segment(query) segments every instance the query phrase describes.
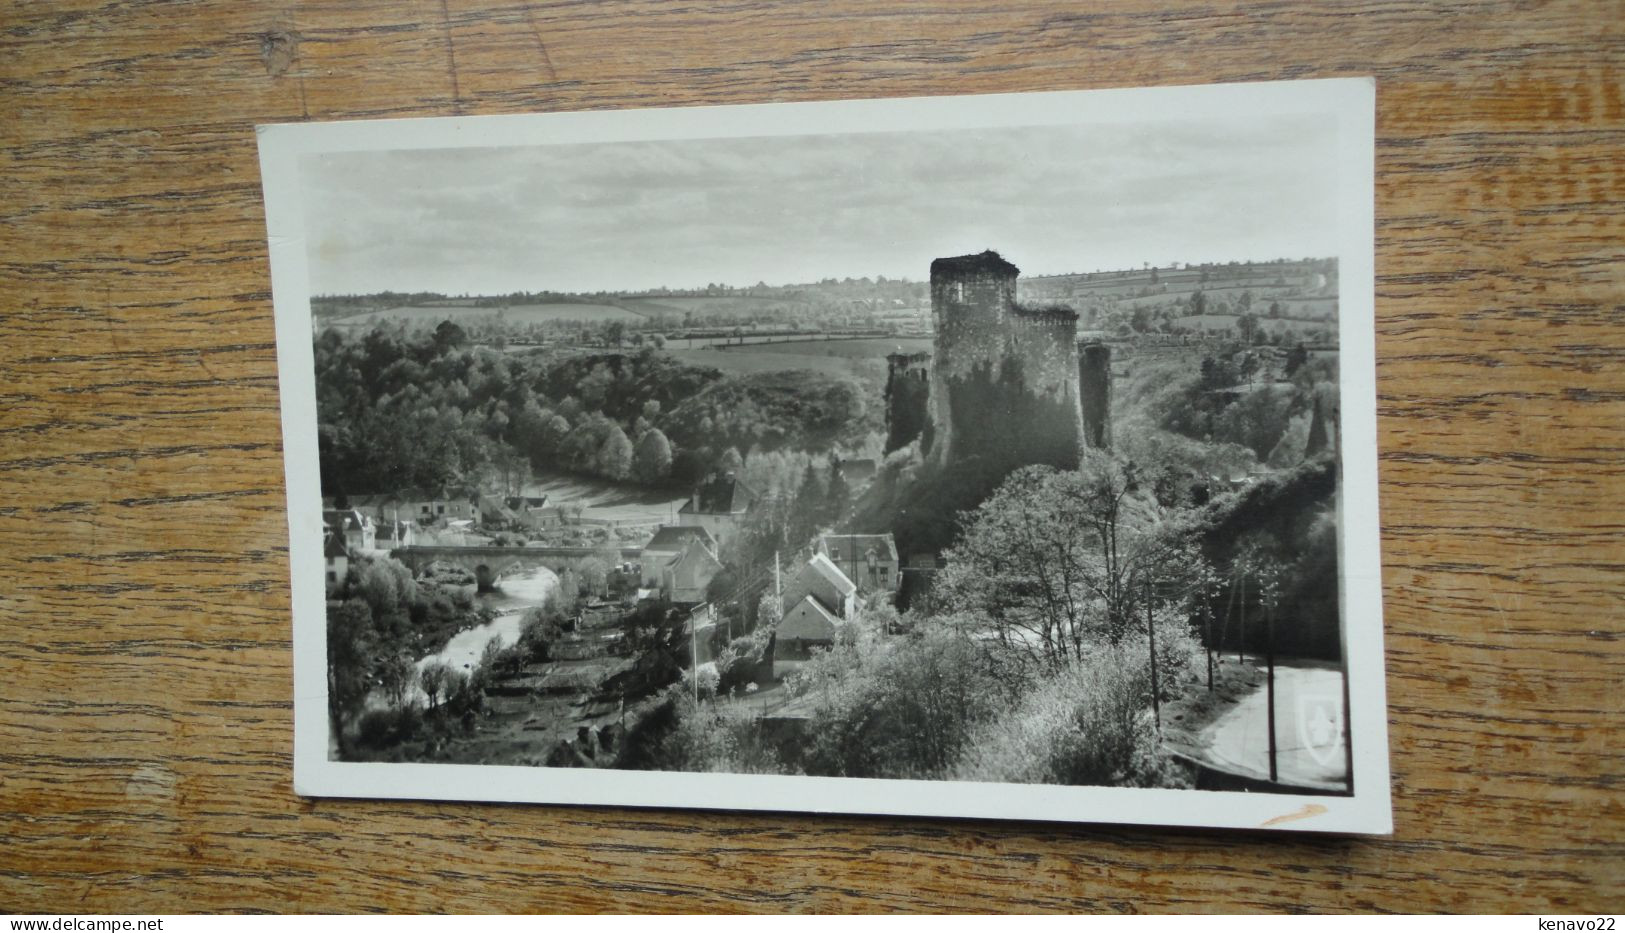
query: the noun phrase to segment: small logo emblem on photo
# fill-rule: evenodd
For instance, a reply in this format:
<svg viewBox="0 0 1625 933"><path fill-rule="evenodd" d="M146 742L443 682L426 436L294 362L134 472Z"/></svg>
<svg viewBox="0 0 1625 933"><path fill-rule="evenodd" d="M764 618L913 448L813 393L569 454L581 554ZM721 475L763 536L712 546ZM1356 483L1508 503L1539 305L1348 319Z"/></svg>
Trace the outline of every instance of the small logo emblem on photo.
<svg viewBox="0 0 1625 933"><path fill-rule="evenodd" d="M1300 741L1311 757L1323 766L1329 766L1339 757L1342 746L1343 730L1341 697L1333 694L1310 694L1298 696L1297 723Z"/></svg>

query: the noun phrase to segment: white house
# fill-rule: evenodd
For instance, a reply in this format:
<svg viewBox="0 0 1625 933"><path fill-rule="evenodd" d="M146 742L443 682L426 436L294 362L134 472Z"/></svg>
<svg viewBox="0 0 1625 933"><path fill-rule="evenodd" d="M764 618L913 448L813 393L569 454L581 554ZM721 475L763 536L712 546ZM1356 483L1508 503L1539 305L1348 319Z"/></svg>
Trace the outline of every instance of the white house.
<svg viewBox="0 0 1625 933"><path fill-rule="evenodd" d="M681 556L691 541L696 541L715 557L717 546L716 541L705 528L696 526L668 525L661 526L644 546L640 554L641 572L641 585L646 588L658 588L662 586L664 572L667 566Z"/></svg>
<svg viewBox="0 0 1625 933"><path fill-rule="evenodd" d="M881 592L895 593L901 584L900 563L893 536L889 533L873 535L853 535L823 534L815 542L815 552L823 555L843 571L850 580L857 584L859 591L864 593Z"/></svg>
<svg viewBox="0 0 1625 933"><path fill-rule="evenodd" d="M815 553L787 582L782 592L782 605L793 607L805 597L811 596L831 615L838 619L849 620L855 617L857 586L827 556Z"/></svg>
<svg viewBox="0 0 1625 933"><path fill-rule="evenodd" d="M778 677L797 669L811 659L814 649L827 649L833 645L836 637L839 620L811 595L803 597L785 613L774 632L773 656L774 677Z"/></svg>
<svg viewBox="0 0 1625 933"><path fill-rule="evenodd" d="M372 550L376 548L376 530L372 519L357 509L342 509L324 510L323 517L324 523L332 530L341 536L345 545L350 551L365 550Z"/></svg>
<svg viewBox="0 0 1625 933"><path fill-rule="evenodd" d="M709 584L721 570L723 565L713 552L697 537L689 537L680 555L667 563L661 572L661 592L671 603L683 605L699 604L706 601Z"/></svg>

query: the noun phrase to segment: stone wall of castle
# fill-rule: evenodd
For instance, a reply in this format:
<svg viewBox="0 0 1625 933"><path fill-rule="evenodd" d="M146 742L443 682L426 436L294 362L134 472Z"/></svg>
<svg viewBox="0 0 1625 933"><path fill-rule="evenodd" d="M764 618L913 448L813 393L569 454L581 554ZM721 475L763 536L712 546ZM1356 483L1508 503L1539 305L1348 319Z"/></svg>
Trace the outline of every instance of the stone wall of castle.
<svg viewBox="0 0 1625 933"><path fill-rule="evenodd" d="M906 354L895 353L888 355L888 377L885 391L887 435L885 453L889 453L919 439L922 452L929 453L933 439L929 401L931 353Z"/></svg>
<svg viewBox="0 0 1625 933"><path fill-rule="evenodd" d="M1092 448L1108 448L1111 444L1110 412L1111 396L1111 348L1105 344L1091 343L1081 347L1079 351L1079 390L1082 413L1083 440L1085 445Z"/></svg>
<svg viewBox="0 0 1625 933"><path fill-rule="evenodd" d="M1066 308L1033 309L1020 306L1015 299L1017 269L991 251L976 255L934 261L931 286L936 329L928 404L935 441L929 459L941 466L975 460L990 476L1036 462L1069 469L1077 464L1084 429L1078 386L1079 362L1076 340L1076 313Z"/></svg>
<svg viewBox="0 0 1625 933"><path fill-rule="evenodd" d="M1017 268L991 252L937 260L931 266L931 290L936 329L932 353L889 354L886 391L887 453L916 442L929 461L939 467L962 466L993 481L1026 464L1046 464L1061 468L1075 468L1084 447L1110 447L1110 348L1099 343L1077 344L1077 314L1067 307L1028 308L1016 301Z"/></svg>

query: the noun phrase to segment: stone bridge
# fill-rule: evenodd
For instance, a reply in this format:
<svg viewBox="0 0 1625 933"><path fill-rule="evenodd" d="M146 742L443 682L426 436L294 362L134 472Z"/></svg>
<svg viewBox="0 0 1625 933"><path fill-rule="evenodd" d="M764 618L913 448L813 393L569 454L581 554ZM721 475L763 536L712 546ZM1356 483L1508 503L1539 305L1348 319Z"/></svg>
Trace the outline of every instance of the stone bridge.
<svg viewBox="0 0 1625 933"><path fill-rule="evenodd" d="M504 575L515 568L539 566L558 571L581 559L595 557L617 561L636 560L641 552L639 548L586 547L410 546L393 550L390 555L405 564L416 574L431 563L438 561L463 568L475 575L480 591L487 591Z"/></svg>

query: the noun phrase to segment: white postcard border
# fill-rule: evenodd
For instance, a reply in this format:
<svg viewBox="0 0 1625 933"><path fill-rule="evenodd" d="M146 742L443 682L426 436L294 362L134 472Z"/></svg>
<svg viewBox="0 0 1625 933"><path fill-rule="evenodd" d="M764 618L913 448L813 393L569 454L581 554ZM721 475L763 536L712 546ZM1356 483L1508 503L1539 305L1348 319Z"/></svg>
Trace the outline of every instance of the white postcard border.
<svg viewBox="0 0 1625 933"><path fill-rule="evenodd" d="M988 95L258 126L272 275L288 498L294 640L294 790L301 795L955 817L1203 827L1271 828L1350 833L1392 832L1382 633L1375 404L1374 262L1374 80L1350 79ZM1293 114L1324 114L1338 120L1341 157L1338 165L1342 494L1340 565L1355 793L1351 797L1233 792L443 764L348 763L328 760L324 579L313 353L299 158L318 152L546 145L628 140L683 139L1207 119L1227 111L1242 119Z"/></svg>

